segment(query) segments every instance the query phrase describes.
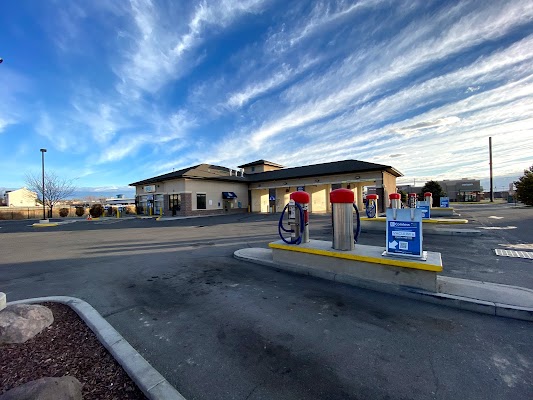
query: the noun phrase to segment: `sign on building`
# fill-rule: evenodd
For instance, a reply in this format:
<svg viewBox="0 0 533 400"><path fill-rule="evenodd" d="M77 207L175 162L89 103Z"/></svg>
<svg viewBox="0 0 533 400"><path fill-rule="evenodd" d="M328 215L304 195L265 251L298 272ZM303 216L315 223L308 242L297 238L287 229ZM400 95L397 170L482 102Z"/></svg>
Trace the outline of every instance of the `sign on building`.
<svg viewBox="0 0 533 400"><path fill-rule="evenodd" d="M443 208L449 208L449 197L441 197L440 200L440 207Z"/></svg>
<svg viewBox="0 0 533 400"><path fill-rule="evenodd" d="M156 189L155 185L147 185L145 186L144 187L144 192L147 193L151 193L157 191L154 189Z"/></svg>
<svg viewBox="0 0 533 400"><path fill-rule="evenodd" d="M422 249L422 244L423 240L422 233L422 210L418 209L386 209L386 222L387 226L386 235L386 255L393 255L424 258L424 253Z"/></svg>

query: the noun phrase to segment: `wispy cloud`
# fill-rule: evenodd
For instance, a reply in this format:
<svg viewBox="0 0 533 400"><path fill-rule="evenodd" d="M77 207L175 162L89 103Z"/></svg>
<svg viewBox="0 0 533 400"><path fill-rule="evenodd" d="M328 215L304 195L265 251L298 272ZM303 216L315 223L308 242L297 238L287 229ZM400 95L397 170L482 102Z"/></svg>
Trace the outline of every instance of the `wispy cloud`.
<svg viewBox="0 0 533 400"><path fill-rule="evenodd" d="M56 148L61 151L66 151L69 147L69 141L67 136L64 131L60 130L57 126L54 125L48 113L43 112L40 116L36 125L35 128L38 134L46 138ZM71 147L74 147L73 143Z"/></svg>
<svg viewBox="0 0 533 400"><path fill-rule="evenodd" d="M430 106L432 102L436 102L435 92L449 90L455 85L476 83L496 79L499 72L509 77L508 67L514 66L518 76L527 74L527 61L532 57L531 38L524 40L499 57L495 56L477 66L473 64L456 73L430 80L414 87L372 102L372 97L378 97L393 85L399 86L401 81L424 67L471 48L481 42L503 36L509 31L531 19L533 9L529 6L524 8L514 3L503 8L489 7L482 12L472 12L456 22L450 23L437 40L427 32L428 38L422 38L415 46L407 47L408 38L413 31L419 31L419 26L426 26L428 21L416 22L406 28L390 42L375 49L368 49L366 53L348 57L343 63L338 63L324 74L292 86L282 95L284 99L297 99L295 106L289 105L287 110L279 111L263 122L259 128L252 129L246 139L238 138L220 143L218 156L224 159L229 149L236 148L237 156L242 157L249 153L257 153L266 142L282 134L286 135L304 127L315 128L316 136L321 136L325 130L331 132L330 137L349 134L341 126L332 127L331 117L340 114L336 120L344 123L344 128L356 132L364 126L360 121L368 121L367 126L383 124L386 115L400 117L399 111L405 112L410 103L422 108ZM432 121L457 122L457 105L451 113L437 116ZM376 59L362 71L353 67L358 61ZM454 19L457 10L451 10L445 15L450 21ZM381 53L386 54L390 62L384 62ZM346 118L346 112L353 113L353 118ZM399 44L402 50L401 54L396 50ZM508 93L503 98L513 98ZM355 140L360 141L360 133Z"/></svg>
<svg viewBox="0 0 533 400"><path fill-rule="evenodd" d="M283 53L292 49L306 39L310 39L328 29L333 30L338 27L337 23L344 18L353 17L356 13L367 11L372 8L376 9L388 2L381 0L364 0L357 2L342 2L319 1L315 2L313 7L308 15L303 19L301 15L301 9L297 14L293 15L294 23L291 27L286 23L281 30L272 33L265 43L266 50L276 53Z"/></svg>
<svg viewBox="0 0 533 400"><path fill-rule="evenodd" d="M202 54L196 52L199 45L205 40L207 35L212 34L217 27L223 28L232 23L239 17L247 13L259 12L262 1L257 0L242 1L234 0L226 0L209 4L202 2L190 13L188 22L183 24L182 13L183 7L169 5L168 9L161 9L149 0L133 0L131 4L130 13L138 32L132 34L132 49L123 53L125 62L115 70L122 81L118 88L120 92L130 95L139 95L138 91L154 93L169 81L177 80L187 73L201 60Z"/></svg>
<svg viewBox="0 0 533 400"><path fill-rule="evenodd" d="M128 156L136 155L135 154L142 146L149 142L150 137L146 135L136 135L134 140L128 140L125 137L119 144L107 146L101 152L96 164L100 164L114 162L122 159Z"/></svg>
<svg viewBox="0 0 533 400"><path fill-rule="evenodd" d="M491 135L499 146L494 158L500 174L523 169L533 146L533 74L530 69L533 62L533 2L514 1L482 3L474 1L425 2L377 0L348 1L278 2L266 0L237 0L177 2L164 0L136 0L114 3L96 0L88 5L78 0L63 8L41 6L46 34L38 43L45 55L33 71L22 62L15 67L5 63L0 67L0 87L6 87L0 112L0 145L23 150L37 141L64 154L65 168L88 180L97 177L111 184L120 168L120 179L128 181L205 161L232 167L252 159L266 158L290 166L350 158L392 164L406 174L414 177L485 175L487 137ZM32 49L35 43L24 44L24 35L42 36L28 27L8 39ZM35 127L26 143L22 138L28 125ZM16 162L12 153L0 163Z"/></svg>

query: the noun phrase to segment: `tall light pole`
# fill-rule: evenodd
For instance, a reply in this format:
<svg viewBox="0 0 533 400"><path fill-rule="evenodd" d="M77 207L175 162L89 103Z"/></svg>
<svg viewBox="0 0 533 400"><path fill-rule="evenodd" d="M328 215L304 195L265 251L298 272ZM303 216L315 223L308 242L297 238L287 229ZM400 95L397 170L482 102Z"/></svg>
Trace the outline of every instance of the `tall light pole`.
<svg viewBox="0 0 533 400"><path fill-rule="evenodd" d="M40 149L40 150L42 154L42 192L43 212L43 220L46 220L45 201L45 183L44 164L44 154L47 150L43 148Z"/></svg>
<svg viewBox="0 0 533 400"><path fill-rule="evenodd" d="M493 182L493 171L492 152L492 137L489 137L489 156L490 176L490 202L494 202L494 192L493 187L494 189Z"/></svg>

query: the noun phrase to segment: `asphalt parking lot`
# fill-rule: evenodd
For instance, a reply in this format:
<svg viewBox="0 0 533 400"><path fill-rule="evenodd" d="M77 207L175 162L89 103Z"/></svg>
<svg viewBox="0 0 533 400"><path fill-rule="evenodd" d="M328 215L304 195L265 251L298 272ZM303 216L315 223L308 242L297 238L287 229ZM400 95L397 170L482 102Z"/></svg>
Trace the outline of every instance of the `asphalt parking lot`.
<svg viewBox="0 0 533 400"><path fill-rule="evenodd" d="M328 281L282 272L233 259L233 251L245 247L263 247L276 238L276 215L232 215L215 217L165 221L135 219L79 222L38 230L29 226L28 221L0 221L0 290L6 292L9 300L52 295L76 296L89 302L153 365L188 399L446 399L454 397L473 399L530 399L533 393L531 370L533 363L531 323L442 307L360 289ZM517 226L511 229L487 229L487 235L473 238L425 236L425 248L443 253L445 273L460 277L533 287L531 275L532 261L497 257L493 253L494 246L527 242L532 210L497 206L493 209L464 209L480 228ZM328 216L312 217L311 236L326 240L330 234ZM384 244L384 234L362 234L361 244Z"/></svg>

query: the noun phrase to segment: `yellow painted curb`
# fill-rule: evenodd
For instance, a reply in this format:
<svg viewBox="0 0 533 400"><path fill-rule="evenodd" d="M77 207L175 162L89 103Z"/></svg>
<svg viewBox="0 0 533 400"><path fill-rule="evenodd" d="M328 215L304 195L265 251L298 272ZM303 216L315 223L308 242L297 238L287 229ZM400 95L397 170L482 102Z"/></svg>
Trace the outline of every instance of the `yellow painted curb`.
<svg viewBox="0 0 533 400"><path fill-rule="evenodd" d="M48 227L57 226L60 224L56 223L38 223L31 225L34 227Z"/></svg>
<svg viewBox="0 0 533 400"><path fill-rule="evenodd" d="M467 224L469 220L463 219L427 219L422 221L424 222L422 223L437 224Z"/></svg>
<svg viewBox="0 0 533 400"><path fill-rule="evenodd" d="M283 245L282 244L270 243L269 246L270 248L286 250L324 256L351 260L399 267L423 270L435 272L442 272L443 269L441 265L428 264L424 262L411 261L377 257L365 256L348 253L344 253L333 251L308 248L304 247Z"/></svg>
<svg viewBox="0 0 533 400"><path fill-rule="evenodd" d="M434 224L467 224L469 220L463 219L423 219L422 221L423 223ZM361 221L378 222L386 222L386 217L378 217L374 218L362 217L360 219Z"/></svg>

